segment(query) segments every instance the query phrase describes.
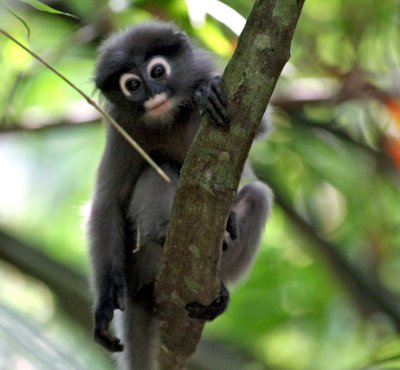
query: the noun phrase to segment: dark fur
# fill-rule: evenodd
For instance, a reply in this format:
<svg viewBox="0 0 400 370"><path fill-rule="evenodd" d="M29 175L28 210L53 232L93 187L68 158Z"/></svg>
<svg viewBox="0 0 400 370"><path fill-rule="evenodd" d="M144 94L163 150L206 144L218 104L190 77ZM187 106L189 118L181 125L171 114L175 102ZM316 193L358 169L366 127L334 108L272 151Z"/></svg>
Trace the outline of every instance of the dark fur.
<svg viewBox="0 0 400 370"><path fill-rule="evenodd" d="M95 339L112 351L121 351L122 347L118 340L109 333L108 326L115 311L118 316L118 333L125 347L121 358L122 369L156 369L158 333L152 302L152 285L157 269L181 166L199 125L200 118L197 95L215 75L215 68L208 54L190 45L186 36L172 25L158 22L130 28L109 38L102 46L96 70L95 83L106 99L107 110L148 153L157 161L171 178L172 182L168 184L158 176L114 129L108 129L106 145L98 172L88 226L93 282L96 302L95 311ZM234 281L251 266L270 207L270 190L258 181L246 186L239 192L232 209L237 230L237 240L233 242L227 232L225 239L228 250L223 253L220 275L223 282ZM143 103L150 97L161 92L178 99L172 115L150 120L144 117ZM145 67L147 61L155 55L163 55L171 65L171 74L166 80L153 81L146 76ZM121 91L119 85L119 75L130 71L140 76L146 88L135 97L126 97ZM228 229L234 228L230 221Z"/></svg>

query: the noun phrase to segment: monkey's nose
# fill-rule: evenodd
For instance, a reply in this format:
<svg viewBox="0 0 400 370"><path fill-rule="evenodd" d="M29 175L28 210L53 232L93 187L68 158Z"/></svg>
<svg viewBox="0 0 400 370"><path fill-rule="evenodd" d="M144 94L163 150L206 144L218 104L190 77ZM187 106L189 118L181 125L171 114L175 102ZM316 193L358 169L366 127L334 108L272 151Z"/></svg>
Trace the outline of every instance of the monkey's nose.
<svg viewBox="0 0 400 370"><path fill-rule="evenodd" d="M158 94L151 97L144 103L144 106L146 110L150 110L155 109L160 106L164 104L168 99L168 97L166 93L161 93L163 94Z"/></svg>

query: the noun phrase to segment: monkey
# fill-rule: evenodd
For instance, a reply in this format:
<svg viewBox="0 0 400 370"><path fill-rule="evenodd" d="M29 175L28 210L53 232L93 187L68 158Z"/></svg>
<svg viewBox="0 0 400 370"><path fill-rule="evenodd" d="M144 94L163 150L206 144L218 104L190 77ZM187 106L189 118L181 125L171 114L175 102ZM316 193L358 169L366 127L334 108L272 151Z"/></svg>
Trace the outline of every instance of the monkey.
<svg viewBox="0 0 400 370"><path fill-rule="evenodd" d="M202 114L209 114L213 125L222 130L229 129L230 117L226 110L226 100L220 85L220 80L211 55L193 44L186 35L172 24L161 22L150 22L128 28L107 38L100 48L94 79L96 87L101 93L106 110L142 147L158 164L172 180L167 184L113 128L107 128L105 147L99 167L87 225L92 276L92 285L95 297L94 318L95 324L94 339L108 350L123 353L119 356L122 369L157 369L158 328L152 292L181 168L188 150L197 132ZM208 307L192 301L186 305L187 314L194 319L212 320L226 309L229 299L229 293L225 285L235 281L251 267L271 205L271 192L268 186L256 180L242 187L235 198L227 223L220 266L221 291L218 297ZM110 326L115 320L117 337L112 334Z"/></svg>

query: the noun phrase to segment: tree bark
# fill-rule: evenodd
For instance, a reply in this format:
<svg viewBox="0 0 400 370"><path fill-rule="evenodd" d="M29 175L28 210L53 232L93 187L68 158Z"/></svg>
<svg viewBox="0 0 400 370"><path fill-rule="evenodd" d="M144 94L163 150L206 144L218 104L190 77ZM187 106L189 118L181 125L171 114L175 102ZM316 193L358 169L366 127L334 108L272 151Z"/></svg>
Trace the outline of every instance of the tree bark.
<svg viewBox="0 0 400 370"><path fill-rule="evenodd" d="M257 0L254 5L245 27L239 39L237 48L223 75L222 85L228 100L228 111L231 117L231 125L229 131L223 132L212 127L207 117L203 118L200 129L184 163L165 243L159 276L156 282L155 291L159 312L161 337L160 356L160 366L162 370L177 369L184 369L200 338L204 324L198 321L189 319L184 308L187 303L195 301L209 305L215 298L219 289L217 275L223 235L229 210L238 187L242 170L258 126L281 71L290 56L290 44L304 0Z"/></svg>

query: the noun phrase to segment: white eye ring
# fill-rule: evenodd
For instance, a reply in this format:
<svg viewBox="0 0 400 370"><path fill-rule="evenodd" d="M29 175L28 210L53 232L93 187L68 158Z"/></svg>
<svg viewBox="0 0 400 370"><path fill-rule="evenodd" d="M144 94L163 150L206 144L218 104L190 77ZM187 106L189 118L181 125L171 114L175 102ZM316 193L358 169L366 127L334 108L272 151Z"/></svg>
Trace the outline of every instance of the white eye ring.
<svg viewBox="0 0 400 370"><path fill-rule="evenodd" d="M151 59L147 66L147 72L150 77L151 77L151 73L154 66L158 65L158 64L163 66L165 70L165 75L168 76L169 76L171 72L171 68L169 64L165 58L159 56Z"/></svg>
<svg viewBox="0 0 400 370"><path fill-rule="evenodd" d="M119 81L120 87L125 96L130 96L140 89L142 82L140 78L140 77L135 74L131 73L123 73L125 74L121 75ZM128 90L127 86L126 88L126 83L130 80L134 80L136 81L140 84L137 90L133 91Z"/></svg>

